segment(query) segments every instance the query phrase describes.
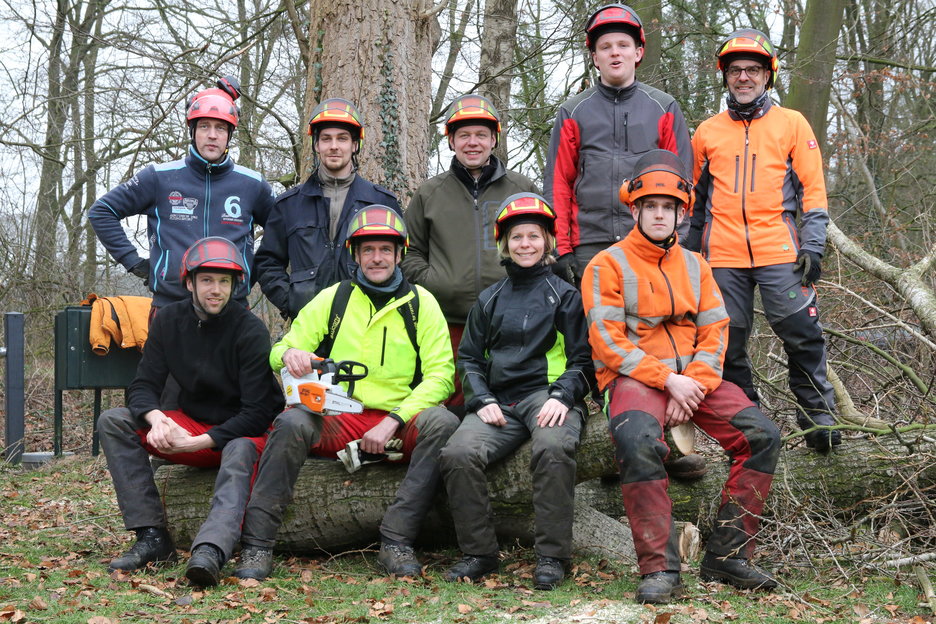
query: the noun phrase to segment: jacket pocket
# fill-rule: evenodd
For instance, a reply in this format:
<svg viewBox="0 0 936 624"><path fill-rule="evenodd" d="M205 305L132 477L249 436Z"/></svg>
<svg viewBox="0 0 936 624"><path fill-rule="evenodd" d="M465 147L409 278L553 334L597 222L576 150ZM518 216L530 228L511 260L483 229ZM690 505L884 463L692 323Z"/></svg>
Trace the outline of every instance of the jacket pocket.
<svg viewBox="0 0 936 624"><path fill-rule="evenodd" d="M288 308L290 317L295 318L299 312L317 293L319 289L318 284L319 267L309 267L311 268L302 269L291 272L289 276L290 282L288 300Z"/></svg>

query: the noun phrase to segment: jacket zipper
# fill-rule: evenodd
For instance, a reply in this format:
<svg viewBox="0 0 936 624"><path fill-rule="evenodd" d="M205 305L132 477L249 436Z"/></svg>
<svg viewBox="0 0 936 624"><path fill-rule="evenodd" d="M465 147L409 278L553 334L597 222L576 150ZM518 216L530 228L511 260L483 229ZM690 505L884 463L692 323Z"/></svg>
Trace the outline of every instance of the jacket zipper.
<svg viewBox="0 0 936 624"><path fill-rule="evenodd" d="M746 193L748 164L749 144L749 132L750 122L743 122L745 127L744 160L743 176L741 194L741 211L744 224L745 238L750 261L751 268L755 268L752 246L750 238L749 224L746 209ZM752 168L752 185L753 183L753 166Z"/></svg>
<svg viewBox="0 0 936 624"><path fill-rule="evenodd" d="M385 362L385 356L387 336L387 327L383 327L383 335L381 349L380 365L383 367Z"/></svg>
<svg viewBox="0 0 936 624"><path fill-rule="evenodd" d="M475 216L476 238L479 244L475 246L475 279L474 290L476 298L480 294L481 290L482 277L481 275L482 263L481 258L484 232L483 231L483 226L478 199L480 191L479 184L479 178L474 178L474 187L472 191L474 212Z"/></svg>
<svg viewBox="0 0 936 624"><path fill-rule="evenodd" d="M660 258L658 262L658 266L667 288L671 305L671 312L670 317L675 316L675 301L672 287L668 277L662 267L663 260L671 253L667 250ZM681 362L676 343L665 322L663 326L671 345L676 363L676 370L677 374L682 374L682 367Z"/></svg>
<svg viewBox="0 0 936 624"><path fill-rule="evenodd" d="M206 166L206 180L205 203L203 210L204 222L203 228L205 237L209 237L209 209L211 198L211 174L213 165L209 163Z"/></svg>

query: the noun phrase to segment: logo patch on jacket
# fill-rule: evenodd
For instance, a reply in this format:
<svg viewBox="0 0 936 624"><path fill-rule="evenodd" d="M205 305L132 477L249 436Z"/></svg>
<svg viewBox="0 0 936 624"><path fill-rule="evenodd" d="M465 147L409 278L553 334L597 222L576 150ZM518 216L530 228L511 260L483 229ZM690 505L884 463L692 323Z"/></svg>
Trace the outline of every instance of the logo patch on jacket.
<svg viewBox="0 0 936 624"><path fill-rule="evenodd" d="M810 306L808 309L808 315L811 317L817 317L817 308L814 306Z"/></svg>
<svg viewBox="0 0 936 624"><path fill-rule="evenodd" d="M197 217L193 214L198 204L198 199L189 197L182 196L181 192L173 191L169 196L169 201L171 208L170 220L185 221L194 221Z"/></svg>
<svg viewBox="0 0 936 624"><path fill-rule="evenodd" d="M809 149L816 149L818 148L818 144L816 140L807 140L807 145Z"/></svg>
<svg viewBox="0 0 936 624"><path fill-rule="evenodd" d="M241 204L239 196L230 196L226 198L223 206L224 212L221 218L221 223L232 224L243 224Z"/></svg>

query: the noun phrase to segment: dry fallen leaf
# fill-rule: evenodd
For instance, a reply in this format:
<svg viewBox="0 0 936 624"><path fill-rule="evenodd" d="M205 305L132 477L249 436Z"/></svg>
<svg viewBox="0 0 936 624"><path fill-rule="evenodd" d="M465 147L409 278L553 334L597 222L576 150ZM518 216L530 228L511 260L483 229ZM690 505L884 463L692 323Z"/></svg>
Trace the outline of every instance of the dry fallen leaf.
<svg viewBox="0 0 936 624"><path fill-rule="evenodd" d="M464 604L459 604L457 607L458 612L462 614L466 614L471 612L473 610L471 606Z"/></svg>

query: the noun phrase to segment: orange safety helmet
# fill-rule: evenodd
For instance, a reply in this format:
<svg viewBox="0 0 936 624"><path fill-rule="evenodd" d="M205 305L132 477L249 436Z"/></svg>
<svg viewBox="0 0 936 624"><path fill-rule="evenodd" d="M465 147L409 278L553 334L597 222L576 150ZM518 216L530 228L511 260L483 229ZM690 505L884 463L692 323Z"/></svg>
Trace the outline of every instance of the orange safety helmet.
<svg viewBox="0 0 936 624"><path fill-rule="evenodd" d="M197 270L214 269L229 271L233 272L240 281L244 279L245 270L241 254L230 240L222 237L215 236L201 239L197 241L186 250L181 260L180 273L181 282L185 282L187 276Z"/></svg>
<svg viewBox="0 0 936 624"><path fill-rule="evenodd" d="M197 93L188 100L186 114L187 123L191 126L194 121L201 118L210 118L217 119L227 122L233 127L237 127L239 120L239 110L234 102L240 95L240 87L237 79L232 76L225 76L217 81L217 87L206 89Z"/></svg>
<svg viewBox="0 0 936 624"><path fill-rule="evenodd" d="M387 237L399 239L405 249L408 245L408 237L405 224L402 217L389 207L378 204L372 204L359 211L353 218L348 227L346 241L346 246L350 249L355 239L370 237Z"/></svg>
<svg viewBox="0 0 936 624"><path fill-rule="evenodd" d="M444 130L444 136L448 136L460 126L478 124L490 126L496 137L500 134L502 128L498 111L488 99L482 96L473 94L466 94L455 99L447 109Z"/></svg>
<svg viewBox="0 0 936 624"><path fill-rule="evenodd" d="M513 225L523 223L535 223L541 225L550 234L555 235L556 230L555 223L556 216L554 211L549 205L544 198L534 193L518 193L510 196L503 201L498 212L494 228L495 240L500 240L502 236L507 234Z"/></svg>
<svg viewBox="0 0 936 624"><path fill-rule="evenodd" d="M610 32L623 32L631 35L639 47L645 46L645 35L641 20L635 11L627 5L621 4L608 4L597 9L588 19L585 26L586 36L586 44L589 50L594 52L597 41L603 34Z"/></svg>
<svg viewBox="0 0 936 624"><path fill-rule="evenodd" d="M779 60L775 49L766 34L758 30L750 28L746 28L735 31L719 44L717 54L718 69L723 73L723 83L727 85L726 73L731 62L738 57L748 57L757 58L765 63L771 72L765 87L769 89L773 86L776 73L779 68Z"/></svg>
<svg viewBox="0 0 936 624"><path fill-rule="evenodd" d="M348 100L341 98L328 98L318 103L312 111L308 124L308 134L313 137L313 142L317 140L318 132L322 127L331 126L345 127L351 134L353 139L357 142L357 152L361 147L364 136L363 116L354 104Z"/></svg>
<svg viewBox="0 0 936 624"><path fill-rule="evenodd" d="M687 207L691 205L694 194L690 178L686 175L682 161L672 151L657 149L645 153L635 164L632 178L624 181L619 191L619 200L630 207L640 198L651 195L664 195L673 197Z"/></svg>

